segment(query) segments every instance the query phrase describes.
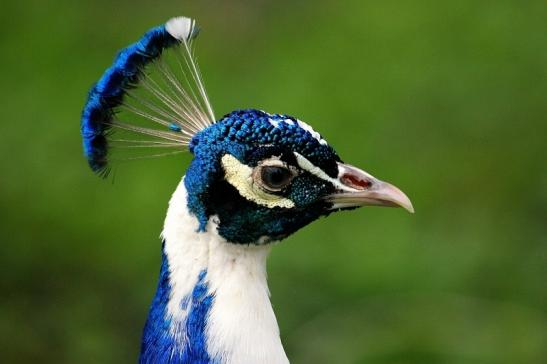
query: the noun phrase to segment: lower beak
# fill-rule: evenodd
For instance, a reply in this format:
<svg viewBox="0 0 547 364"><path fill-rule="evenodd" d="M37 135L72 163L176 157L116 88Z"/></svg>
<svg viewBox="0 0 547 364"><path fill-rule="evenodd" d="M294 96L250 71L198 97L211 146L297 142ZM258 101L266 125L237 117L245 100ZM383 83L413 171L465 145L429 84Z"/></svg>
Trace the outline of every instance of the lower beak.
<svg viewBox="0 0 547 364"><path fill-rule="evenodd" d="M338 168L339 172L337 180L339 182L338 187L338 191L327 197L328 201L332 203L332 209L350 208L364 206L401 207L414 214L414 209L410 200L400 189L386 182L384 182L357 168L343 163L338 163Z"/></svg>

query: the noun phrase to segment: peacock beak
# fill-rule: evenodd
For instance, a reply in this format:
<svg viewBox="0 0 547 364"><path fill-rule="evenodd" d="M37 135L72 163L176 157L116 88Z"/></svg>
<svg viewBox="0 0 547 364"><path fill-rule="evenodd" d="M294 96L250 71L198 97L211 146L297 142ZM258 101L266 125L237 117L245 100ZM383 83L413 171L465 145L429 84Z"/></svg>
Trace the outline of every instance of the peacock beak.
<svg viewBox="0 0 547 364"><path fill-rule="evenodd" d="M329 196L328 200L333 204L332 209L349 208L354 207L369 206L401 207L414 214L414 209L410 200L400 189L386 182L379 180L366 172L348 164L338 163L339 174L337 179L339 183L339 191Z"/></svg>

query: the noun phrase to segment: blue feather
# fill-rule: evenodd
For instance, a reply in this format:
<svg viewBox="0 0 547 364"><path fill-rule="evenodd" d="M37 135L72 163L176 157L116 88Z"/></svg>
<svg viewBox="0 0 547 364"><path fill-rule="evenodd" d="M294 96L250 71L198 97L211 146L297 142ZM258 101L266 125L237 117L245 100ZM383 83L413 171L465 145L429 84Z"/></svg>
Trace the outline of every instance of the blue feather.
<svg viewBox="0 0 547 364"><path fill-rule="evenodd" d="M150 309L148 318L144 329L141 347L140 364L147 364L165 363L174 364L211 364L217 362L210 357L206 347L206 336L205 331L207 319L214 300L213 296L208 292L209 288L206 279L207 272L205 270L200 273L191 294L182 299L180 305L188 309L188 315L183 325L173 325L167 311L167 307L171 294L171 289L169 273L169 265L167 257L163 252L158 287ZM181 332L176 332L176 337L185 341L178 341L173 337L172 326Z"/></svg>
<svg viewBox="0 0 547 364"><path fill-rule="evenodd" d="M188 206L190 210L200 221L200 230L205 231L209 216L206 206L208 188L221 170L220 163L220 156L227 153L243 161L247 153L260 145L275 144L288 148L305 156L313 163L332 177L336 177L338 172L337 162L341 160L332 147L327 144L323 144L308 131L299 126L298 120L288 115L275 114L271 115L263 111L251 109L238 110L226 115L216 123L200 132L191 141L189 147L190 151L195 156L186 172L185 183L187 190L192 192L188 197ZM278 122L277 126L273 125L271 121Z"/></svg>
<svg viewBox="0 0 547 364"><path fill-rule="evenodd" d="M114 61L111 67L107 69L99 80L90 90L81 118L81 129L84 153L92 170L104 176L108 173L107 165L108 143L106 138L115 110L122 102L126 91L137 83L145 66L159 57L163 50L177 44L177 40L167 32L164 25L149 30L140 40L120 51Z"/></svg>

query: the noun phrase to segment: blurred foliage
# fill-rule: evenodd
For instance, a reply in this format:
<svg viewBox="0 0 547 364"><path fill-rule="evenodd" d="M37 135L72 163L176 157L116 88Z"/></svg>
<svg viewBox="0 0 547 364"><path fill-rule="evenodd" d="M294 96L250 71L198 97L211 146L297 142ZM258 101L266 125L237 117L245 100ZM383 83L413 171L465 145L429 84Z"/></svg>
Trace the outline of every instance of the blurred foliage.
<svg viewBox="0 0 547 364"><path fill-rule="evenodd" d="M2 269L0 311L1 363L128 363L137 360L141 333L160 264L159 234L167 202L191 157L187 156L120 164L113 184L92 176L81 154L79 116L87 90L109 64L117 50L139 37L144 31L174 15L185 14L197 18L203 29L198 45L199 61L218 116L237 108L252 107L299 116L321 132L345 160L401 187L414 200L415 216L398 210L368 208L321 219L274 248L269 264L272 298L288 354L294 363L482 363L547 363L547 101L547 7L544 1L331 1L162 1L4 1L0 7L1 85L0 159L4 172L0 182L0 262Z"/></svg>

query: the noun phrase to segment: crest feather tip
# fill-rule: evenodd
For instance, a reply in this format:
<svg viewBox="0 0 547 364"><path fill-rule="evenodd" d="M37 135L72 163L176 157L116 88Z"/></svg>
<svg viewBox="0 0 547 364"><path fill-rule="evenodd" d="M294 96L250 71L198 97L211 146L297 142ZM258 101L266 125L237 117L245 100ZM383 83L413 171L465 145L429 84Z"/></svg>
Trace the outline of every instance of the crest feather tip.
<svg viewBox="0 0 547 364"><path fill-rule="evenodd" d="M166 22L165 27L166 31L174 38L180 41L189 41L197 36L198 29L196 25L195 20L184 16L172 18Z"/></svg>

